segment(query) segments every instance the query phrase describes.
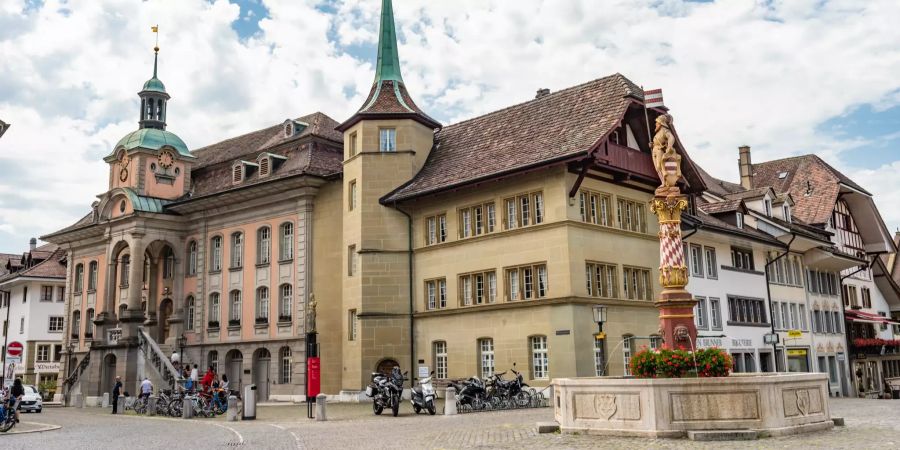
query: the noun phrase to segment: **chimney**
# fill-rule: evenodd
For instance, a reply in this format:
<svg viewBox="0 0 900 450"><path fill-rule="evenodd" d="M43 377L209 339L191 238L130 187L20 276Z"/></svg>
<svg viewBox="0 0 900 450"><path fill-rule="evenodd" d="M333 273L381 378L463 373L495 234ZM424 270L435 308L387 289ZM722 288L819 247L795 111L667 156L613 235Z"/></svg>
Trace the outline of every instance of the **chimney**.
<svg viewBox="0 0 900 450"><path fill-rule="evenodd" d="M534 98L538 99L550 94L550 89L546 88L542 88L537 90L536 97Z"/></svg>
<svg viewBox="0 0 900 450"><path fill-rule="evenodd" d="M29 242L30 246L30 250L33 251L36 249L37 245L37 239L35 238L31 238Z"/></svg>
<svg viewBox="0 0 900 450"><path fill-rule="evenodd" d="M753 188L753 172L751 158L751 151L750 146L739 146L739 162L740 182L741 186L748 190Z"/></svg>

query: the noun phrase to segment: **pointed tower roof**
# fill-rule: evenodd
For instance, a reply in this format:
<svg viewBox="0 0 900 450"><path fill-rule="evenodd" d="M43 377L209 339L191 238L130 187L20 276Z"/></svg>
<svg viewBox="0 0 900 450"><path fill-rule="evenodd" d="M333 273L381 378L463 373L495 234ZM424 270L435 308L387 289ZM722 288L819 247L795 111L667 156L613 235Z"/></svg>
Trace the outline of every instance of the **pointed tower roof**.
<svg viewBox="0 0 900 450"><path fill-rule="evenodd" d="M165 87L161 80L157 79L157 75L158 57L159 47L154 47L154 60L153 73L152 78L144 83L142 91L150 91L157 92L166 93Z"/></svg>
<svg viewBox="0 0 900 450"><path fill-rule="evenodd" d="M358 112L336 129L344 131L361 120L368 119L411 119L433 128L441 128L440 123L423 112L414 102L408 92L402 79L392 4L392 0L382 0L382 7L375 78L367 98Z"/></svg>

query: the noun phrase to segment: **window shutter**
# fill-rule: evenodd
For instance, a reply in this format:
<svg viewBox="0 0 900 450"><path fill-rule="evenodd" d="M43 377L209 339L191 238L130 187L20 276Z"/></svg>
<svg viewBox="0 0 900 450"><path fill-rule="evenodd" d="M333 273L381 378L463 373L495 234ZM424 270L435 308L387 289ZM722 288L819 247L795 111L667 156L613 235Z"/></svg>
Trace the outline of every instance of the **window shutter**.
<svg viewBox="0 0 900 450"><path fill-rule="evenodd" d="M242 166L240 164L233 166L233 183L237 184L241 182L242 180Z"/></svg>
<svg viewBox="0 0 900 450"><path fill-rule="evenodd" d="M269 169L271 157L263 157L259 162L259 174L262 178L262 176L267 176L269 173Z"/></svg>

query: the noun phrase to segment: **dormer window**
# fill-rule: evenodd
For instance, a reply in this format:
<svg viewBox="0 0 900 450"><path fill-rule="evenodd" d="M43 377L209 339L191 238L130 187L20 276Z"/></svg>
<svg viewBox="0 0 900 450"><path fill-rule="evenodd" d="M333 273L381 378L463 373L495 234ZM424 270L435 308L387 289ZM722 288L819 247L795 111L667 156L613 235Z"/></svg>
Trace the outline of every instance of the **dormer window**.
<svg viewBox="0 0 900 450"><path fill-rule="evenodd" d="M743 229L744 221L743 213L737 211L736 216L736 226L741 229Z"/></svg>
<svg viewBox="0 0 900 450"><path fill-rule="evenodd" d="M242 182L244 177L244 168L242 163L238 162L233 167L232 172L233 180L233 184L238 184Z"/></svg>
<svg viewBox="0 0 900 450"><path fill-rule="evenodd" d="M770 217L772 216L772 202L767 196L764 200L764 204L765 214Z"/></svg>
<svg viewBox="0 0 900 450"><path fill-rule="evenodd" d="M287 159L285 156L269 153L262 153L257 157L255 166L259 167L258 168L260 178L267 177L276 171ZM245 177L250 175L245 173ZM244 163L250 165L253 163Z"/></svg>
<svg viewBox="0 0 900 450"><path fill-rule="evenodd" d="M289 119L287 119L283 125L283 134L285 138L289 138L302 132L309 125L306 123Z"/></svg>
<svg viewBox="0 0 900 450"><path fill-rule="evenodd" d="M786 203L782 206L783 217L785 221L790 222L792 221L791 214L791 210L790 206Z"/></svg>
<svg viewBox="0 0 900 450"><path fill-rule="evenodd" d="M262 177L269 175L270 163L271 159L268 157L264 157L259 160L259 176Z"/></svg>

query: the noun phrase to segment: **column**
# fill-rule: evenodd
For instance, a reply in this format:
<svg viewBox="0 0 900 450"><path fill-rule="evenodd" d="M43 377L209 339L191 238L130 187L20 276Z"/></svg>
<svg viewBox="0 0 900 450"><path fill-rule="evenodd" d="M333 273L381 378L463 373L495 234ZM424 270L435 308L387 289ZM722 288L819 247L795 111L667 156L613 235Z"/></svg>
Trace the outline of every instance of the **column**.
<svg viewBox="0 0 900 450"><path fill-rule="evenodd" d="M185 328L185 322L187 319L185 315L185 299L184 285L185 269L186 265L184 260L180 257L186 249L186 245L183 239L175 242L173 249L174 257L174 265L172 285L173 312L168 321L170 324L170 332L166 344L175 344L176 338L180 337ZM198 300L195 296L195 313Z"/></svg>
<svg viewBox="0 0 900 450"><path fill-rule="evenodd" d="M141 325L144 319L144 313L141 307L141 291L143 283L142 279L145 247L141 234L132 233L128 243L131 251L131 269L129 272L129 280L127 300L127 308L119 318L120 323L122 323L122 341L137 343L137 327Z"/></svg>
<svg viewBox="0 0 900 450"><path fill-rule="evenodd" d="M314 205L312 196L303 196L298 203L299 214L296 235L296 249L295 256L297 267L296 297L298 301L295 307L297 318L295 322L297 327L297 335L302 336L306 331L306 308L313 290L313 266L312 245L313 241L312 232L313 211Z"/></svg>

